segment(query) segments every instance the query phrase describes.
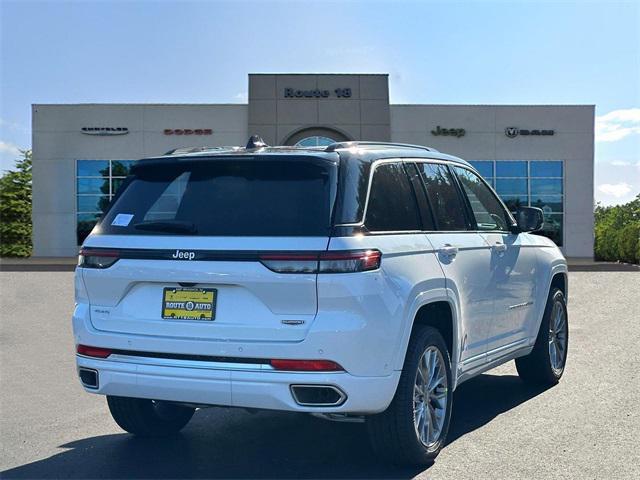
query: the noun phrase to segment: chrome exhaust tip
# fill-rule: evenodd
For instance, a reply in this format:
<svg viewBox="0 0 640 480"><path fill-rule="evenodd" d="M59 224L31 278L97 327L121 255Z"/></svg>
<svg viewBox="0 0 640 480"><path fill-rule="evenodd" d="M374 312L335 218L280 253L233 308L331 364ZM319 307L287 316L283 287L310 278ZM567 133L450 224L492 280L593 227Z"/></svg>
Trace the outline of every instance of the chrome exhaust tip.
<svg viewBox="0 0 640 480"><path fill-rule="evenodd" d="M290 388L292 395L296 403L301 406L321 407L332 406L340 406L346 401L347 396L343 391L336 387L331 385L291 385Z"/></svg>
<svg viewBox="0 0 640 480"><path fill-rule="evenodd" d="M87 388L94 389L98 389L99 385L99 375L97 370L83 367L79 367L78 372L82 385Z"/></svg>

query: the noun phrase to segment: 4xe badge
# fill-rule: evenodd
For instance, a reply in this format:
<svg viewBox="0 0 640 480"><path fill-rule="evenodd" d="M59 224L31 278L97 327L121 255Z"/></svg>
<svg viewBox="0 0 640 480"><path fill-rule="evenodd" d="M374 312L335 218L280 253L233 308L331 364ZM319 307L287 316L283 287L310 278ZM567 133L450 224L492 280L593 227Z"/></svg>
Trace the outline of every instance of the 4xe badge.
<svg viewBox="0 0 640 480"><path fill-rule="evenodd" d="M554 135L555 131L551 129L520 129L517 127L506 127L505 130L505 135L509 138L514 138L519 135L524 136L549 136Z"/></svg>
<svg viewBox="0 0 640 480"><path fill-rule="evenodd" d="M176 250L176 251L171 257L174 259L194 260L196 253L192 251L184 251Z"/></svg>

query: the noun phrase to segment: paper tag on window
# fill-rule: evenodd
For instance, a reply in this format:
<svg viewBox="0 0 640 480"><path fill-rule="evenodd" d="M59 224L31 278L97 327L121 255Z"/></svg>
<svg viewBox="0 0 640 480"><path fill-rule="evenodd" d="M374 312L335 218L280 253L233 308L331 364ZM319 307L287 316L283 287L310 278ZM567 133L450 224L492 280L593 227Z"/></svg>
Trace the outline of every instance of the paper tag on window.
<svg viewBox="0 0 640 480"><path fill-rule="evenodd" d="M127 227L135 215L132 214L124 214L120 213L119 215L118 213L110 225L115 226Z"/></svg>

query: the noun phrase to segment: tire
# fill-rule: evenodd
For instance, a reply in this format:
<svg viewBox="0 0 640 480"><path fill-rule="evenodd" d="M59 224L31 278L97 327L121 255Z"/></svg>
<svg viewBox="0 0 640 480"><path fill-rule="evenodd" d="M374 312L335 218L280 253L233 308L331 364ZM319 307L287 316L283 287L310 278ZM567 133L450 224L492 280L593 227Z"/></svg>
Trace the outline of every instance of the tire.
<svg viewBox="0 0 640 480"><path fill-rule="evenodd" d="M449 427L452 408L452 383L450 356L443 338L439 331L431 327L419 327L414 331L410 340L403 368L395 395L389 407L382 413L367 417L366 424L371 444L376 454L396 464L425 465L432 463L444 445ZM432 397L428 395L429 401L422 405L442 405L442 400L447 400L442 413L436 423L441 422L440 432L433 431L434 438L424 442L419 436L419 427L414 423L414 419L429 418L420 415L420 402L414 412L416 398L414 390L421 377L417 368L423 361L423 354L430 355L431 360L437 356L442 366L434 377L442 378L434 392L441 399L432 403Z"/></svg>
<svg viewBox="0 0 640 480"><path fill-rule="evenodd" d="M124 430L138 436L164 436L177 433L189 422L196 409L165 402L143 399L123 397L107 396L108 407L115 422Z"/></svg>
<svg viewBox="0 0 640 480"><path fill-rule="evenodd" d="M517 371L522 380L530 384L540 386L552 386L558 383L564 372L566 362L569 338L567 308L563 292L557 288L553 288L550 292L534 347L530 354L515 360ZM556 315L562 315L562 326L558 329L558 320ZM552 343L559 355L554 359ZM558 348L561 344L565 345L563 349Z"/></svg>

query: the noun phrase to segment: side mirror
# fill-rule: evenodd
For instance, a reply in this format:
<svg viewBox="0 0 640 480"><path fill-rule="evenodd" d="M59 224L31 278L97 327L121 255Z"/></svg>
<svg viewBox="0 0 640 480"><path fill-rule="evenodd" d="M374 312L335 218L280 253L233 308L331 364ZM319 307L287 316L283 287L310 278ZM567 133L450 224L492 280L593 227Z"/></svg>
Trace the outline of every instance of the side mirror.
<svg viewBox="0 0 640 480"><path fill-rule="evenodd" d="M520 232L533 232L538 231L541 229L544 222L543 212L540 208L532 207L519 207L516 213L516 217L517 227Z"/></svg>

